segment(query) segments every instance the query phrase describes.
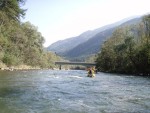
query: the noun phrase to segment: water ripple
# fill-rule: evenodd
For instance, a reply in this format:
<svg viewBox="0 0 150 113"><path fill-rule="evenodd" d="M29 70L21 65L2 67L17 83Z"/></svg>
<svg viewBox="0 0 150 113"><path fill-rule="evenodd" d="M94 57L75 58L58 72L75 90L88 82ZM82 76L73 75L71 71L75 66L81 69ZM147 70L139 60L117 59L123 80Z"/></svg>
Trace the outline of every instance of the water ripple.
<svg viewBox="0 0 150 113"><path fill-rule="evenodd" d="M97 113L149 113L150 109L150 79L144 78L145 77L133 76L119 75L104 73L98 73L95 78L86 77L88 72L84 71L69 71L61 70L63 71L56 70L58 71L52 70L41 70L35 71L20 71L1 73L0 76L0 109L2 113L62 113L92 113L90 112Z"/></svg>

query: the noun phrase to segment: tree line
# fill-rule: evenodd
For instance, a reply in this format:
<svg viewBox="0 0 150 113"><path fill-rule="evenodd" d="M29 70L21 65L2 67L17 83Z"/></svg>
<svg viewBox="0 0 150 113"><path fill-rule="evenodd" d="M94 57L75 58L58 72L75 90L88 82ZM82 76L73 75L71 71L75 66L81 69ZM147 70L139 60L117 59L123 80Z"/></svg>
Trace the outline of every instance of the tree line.
<svg viewBox="0 0 150 113"><path fill-rule="evenodd" d="M150 14L143 16L142 21L138 24L129 26L121 27L118 28L114 31L112 36L106 41L104 43L98 56L96 60L97 64L97 68L99 71L110 72L120 73L133 74L137 74L150 75Z"/></svg>
<svg viewBox="0 0 150 113"><path fill-rule="evenodd" d="M60 59L60 57L59 57L53 53L48 52L44 50L43 44L44 42L44 38L38 30L38 28L29 22L21 22L21 18L24 18L26 10L21 8L25 3L25 0L0 0L0 63L2 63L8 66L14 66L23 64L33 66L38 66L43 68L45 67L49 67L49 68L54 66L54 61L58 59Z"/></svg>

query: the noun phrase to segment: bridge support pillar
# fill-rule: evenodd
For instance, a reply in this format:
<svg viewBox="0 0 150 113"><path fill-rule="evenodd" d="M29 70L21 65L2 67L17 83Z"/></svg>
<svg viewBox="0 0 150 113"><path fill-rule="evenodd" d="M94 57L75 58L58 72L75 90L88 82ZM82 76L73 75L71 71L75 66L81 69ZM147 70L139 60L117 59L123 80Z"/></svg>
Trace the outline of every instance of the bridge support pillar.
<svg viewBox="0 0 150 113"><path fill-rule="evenodd" d="M59 70L61 70L61 64L59 67Z"/></svg>

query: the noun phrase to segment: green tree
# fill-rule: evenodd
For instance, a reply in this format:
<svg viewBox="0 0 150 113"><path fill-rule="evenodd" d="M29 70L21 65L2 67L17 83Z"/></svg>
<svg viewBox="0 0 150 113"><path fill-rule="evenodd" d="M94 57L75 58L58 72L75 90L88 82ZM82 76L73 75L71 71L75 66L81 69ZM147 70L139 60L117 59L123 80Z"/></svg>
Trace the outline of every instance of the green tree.
<svg viewBox="0 0 150 113"><path fill-rule="evenodd" d="M2 62L6 64L8 66L12 66L17 65L24 64L32 66L40 67L44 68L45 67L49 67L49 68L54 66L54 61L61 58L58 57L58 56L52 53L48 53L46 50L45 52L43 46L44 40L44 38L40 32L39 32L37 27L33 25L29 22L22 23L20 20L20 18L25 16L25 10L20 7L25 4L25 0L0 0L0 63Z"/></svg>
<svg viewBox="0 0 150 113"><path fill-rule="evenodd" d="M22 28L25 34L26 38L26 42L24 43L24 47L25 47L23 51L24 51L25 59L24 57L24 62L26 62L26 63L31 65L34 66L38 65L40 61L41 54L43 54L43 47L44 39L40 32L38 32L37 28L29 22L24 23L22 24Z"/></svg>
<svg viewBox="0 0 150 113"><path fill-rule="evenodd" d="M19 21L20 19L20 17L24 17L25 13L25 10L20 8L20 5L25 3L25 0L0 0L0 10L4 15L8 15L6 16L10 19Z"/></svg>
<svg viewBox="0 0 150 113"><path fill-rule="evenodd" d="M116 29L111 38L106 41L103 46L100 53L97 58L96 63L97 61L97 68L103 71L111 72L128 73L136 73L143 74L147 75L150 74L150 41L149 43L150 37L150 15L147 15L143 17L143 22L137 25L120 28Z"/></svg>

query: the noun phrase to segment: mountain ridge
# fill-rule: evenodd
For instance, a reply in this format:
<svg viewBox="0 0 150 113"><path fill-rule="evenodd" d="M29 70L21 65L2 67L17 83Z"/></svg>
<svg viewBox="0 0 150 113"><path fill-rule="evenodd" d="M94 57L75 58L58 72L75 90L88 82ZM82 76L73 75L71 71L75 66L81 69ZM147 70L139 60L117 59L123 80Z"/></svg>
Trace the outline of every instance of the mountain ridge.
<svg viewBox="0 0 150 113"><path fill-rule="evenodd" d="M59 41L53 43L49 46L47 48L48 51L52 51L57 53L61 55L63 55L61 54L72 49L78 45L86 41L91 38L98 33L107 29L111 28L115 26L117 26L130 19L132 17L128 18L127 18L111 24L105 25L99 28L93 30L89 30L84 32L77 36L68 38L63 40L59 40ZM71 45L68 47L68 46L70 43ZM79 40L80 38L80 42Z"/></svg>
<svg viewBox="0 0 150 113"><path fill-rule="evenodd" d="M115 23L103 26L94 30L90 30L83 33L78 36L70 38L60 41L58 41L54 43L47 48L48 51L52 51L55 52L61 56L71 59L77 59L83 57L89 56L90 55L95 54L99 51L100 47L105 40L109 37L110 37L114 30L119 26L123 26L132 24L136 23L140 21L141 17L139 16L140 17L124 19L120 21L116 22Z"/></svg>

